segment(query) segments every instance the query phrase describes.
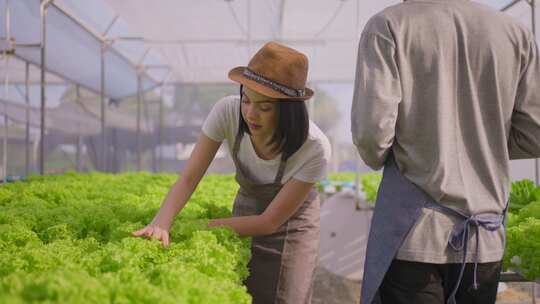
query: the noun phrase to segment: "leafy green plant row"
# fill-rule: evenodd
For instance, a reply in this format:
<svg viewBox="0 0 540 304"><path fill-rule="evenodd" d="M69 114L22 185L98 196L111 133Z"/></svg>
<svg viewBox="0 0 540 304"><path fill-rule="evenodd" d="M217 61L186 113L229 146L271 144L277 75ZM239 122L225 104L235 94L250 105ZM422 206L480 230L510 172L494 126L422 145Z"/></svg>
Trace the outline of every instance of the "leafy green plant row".
<svg viewBox="0 0 540 304"><path fill-rule="evenodd" d="M25 182L17 182L0 187L0 303L21 303L36 302L59 303L196 303L250 303L250 298L241 282L248 274L246 266L250 256L250 239L240 239L231 230L223 228L211 229L206 228L207 219L230 216L231 205L238 186L232 176L211 176L205 177L189 203L174 223L171 232L172 245L164 249L159 242L130 237L130 233L148 223L156 213L165 194L176 179L176 175L133 173L114 175L95 173L82 175L69 173L56 176L32 176ZM508 216L507 247L504 259L505 267L516 268L528 279L540 279L540 192L531 181L524 180L512 184L510 212ZM364 190L376 196L380 175L366 175L362 180Z"/></svg>
<svg viewBox="0 0 540 304"><path fill-rule="evenodd" d="M536 187L532 181L528 180L523 180L512 184L511 189L509 211L507 221L507 242L504 260L504 269L512 268L517 270L526 278L532 280L536 280L540 279L540 187Z"/></svg>
<svg viewBox="0 0 540 304"><path fill-rule="evenodd" d="M250 239L241 239L231 230L224 228L207 229L207 219L230 216L231 206L237 187L232 176L206 176L190 201L171 228L171 245L166 249L157 241L131 237L131 232L142 227L151 221L169 188L176 181L177 175L134 173L115 175L95 173L84 175L69 173L56 176L31 176L28 181L0 186L0 303L27 303L31 302L68 303L250 303L251 299L241 281L248 276L247 266L250 256Z"/></svg>
<svg viewBox="0 0 540 304"><path fill-rule="evenodd" d="M366 194L366 198L367 202L374 204L376 199L378 188L382 178L382 174L373 172L371 173L366 173L361 175L360 178L361 190ZM334 174L328 176L328 180L334 182L343 182L354 183L356 175L354 172L342 172Z"/></svg>

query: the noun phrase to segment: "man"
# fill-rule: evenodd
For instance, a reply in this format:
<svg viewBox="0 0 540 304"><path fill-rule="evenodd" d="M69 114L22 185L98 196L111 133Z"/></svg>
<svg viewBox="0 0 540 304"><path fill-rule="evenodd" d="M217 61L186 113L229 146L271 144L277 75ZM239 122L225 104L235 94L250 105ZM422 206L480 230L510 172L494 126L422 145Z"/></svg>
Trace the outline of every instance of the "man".
<svg viewBox="0 0 540 304"><path fill-rule="evenodd" d="M512 18L481 4L466 0L411 0L386 9L372 18L366 26L360 39L352 114L353 141L365 163L375 170L385 167L369 237L362 291L362 304L381 301L385 303L495 303L504 245L504 217L509 191L509 159L540 158L540 63L534 36L531 32Z"/></svg>

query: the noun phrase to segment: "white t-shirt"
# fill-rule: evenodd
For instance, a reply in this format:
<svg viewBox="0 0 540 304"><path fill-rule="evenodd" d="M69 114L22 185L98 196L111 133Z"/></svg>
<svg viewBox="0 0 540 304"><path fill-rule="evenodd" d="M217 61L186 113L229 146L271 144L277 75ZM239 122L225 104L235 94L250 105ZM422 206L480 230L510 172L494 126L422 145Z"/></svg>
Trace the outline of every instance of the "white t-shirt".
<svg viewBox="0 0 540 304"><path fill-rule="evenodd" d="M309 127L309 134L307 139L304 143L287 161L283 178L281 183L284 183L292 177L298 180L310 183L314 183L325 178L327 174L327 166L330 160L331 149L328 139L320 129L310 120ZM218 101L214 106L205 121L202 128L203 133L210 138L218 142L227 141L231 155L239 125L240 105L240 100L239 96L227 96ZM243 135L238 154L238 158L243 167L252 178L258 183L272 183L276 176L280 162L281 154L270 160L261 159L256 153L248 133Z"/></svg>

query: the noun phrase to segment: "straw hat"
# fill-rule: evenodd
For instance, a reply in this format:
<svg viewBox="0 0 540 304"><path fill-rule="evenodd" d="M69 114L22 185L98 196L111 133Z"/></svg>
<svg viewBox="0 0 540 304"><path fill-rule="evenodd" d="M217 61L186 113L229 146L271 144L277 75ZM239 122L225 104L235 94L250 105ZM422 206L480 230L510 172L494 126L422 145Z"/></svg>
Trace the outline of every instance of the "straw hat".
<svg viewBox="0 0 540 304"><path fill-rule="evenodd" d="M263 95L273 98L291 100L306 100L312 97L314 93L311 89L306 87L306 83L308 68L308 60L305 55L293 49L274 42L268 42L252 57L247 67L237 67L232 69L228 75L230 79L239 83Z"/></svg>

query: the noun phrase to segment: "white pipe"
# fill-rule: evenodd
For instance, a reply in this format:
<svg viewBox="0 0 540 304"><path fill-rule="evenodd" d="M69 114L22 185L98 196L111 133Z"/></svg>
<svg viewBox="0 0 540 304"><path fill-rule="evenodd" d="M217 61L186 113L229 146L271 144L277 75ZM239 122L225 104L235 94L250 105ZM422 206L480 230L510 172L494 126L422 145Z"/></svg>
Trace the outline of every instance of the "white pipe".
<svg viewBox="0 0 540 304"><path fill-rule="evenodd" d="M106 108L105 91L106 87L105 76L105 71L106 67L105 62L105 57L107 49L107 44L102 42L101 51L100 63L101 81L101 88L100 92L101 104L101 144L102 142L100 156L101 162L97 162L100 167L101 171L107 172L107 164L106 141Z"/></svg>
<svg viewBox="0 0 540 304"><path fill-rule="evenodd" d="M6 113L4 116L4 120L3 149L3 160L2 158L3 166L2 175L3 183L7 183L7 155L8 151L7 148L9 132L8 129L8 117Z"/></svg>
<svg viewBox="0 0 540 304"><path fill-rule="evenodd" d="M8 43L11 43L11 17L10 0L6 0L5 16L6 18L6 36Z"/></svg>
<svg viewBox="0 0 540 304"><path fill-rule="evenodd" d="M536 0L530 0L531 12L531 23L532 31L534 34L535 40L537 39L536 34ZM540 171L539 164L540 166L539 160L537 157L534 162L535 164L535 181L537 186L540 185ZM533 303L535 303L535 299L534 298Z"/></svg>
<svg viewBox="0 0 540 304"><path fill-rule="evenodd" d="M29 88L29 64L27 61L25 64L25 100L26 104L25 115L26 120L25 131L25 176L29 176L30 166L30 111Z"/></svg>
<svg viewBox="0 0 540 304"><path fill-rule="evenodd" d="M3 146L2 169L2 182L5 183L7 182L7 157L8 149L7 151L8 137L9 136L8 129L8 115L6 109L5 110L6 105L4 103L4 123L3 142ZM9 73L6 72L4 85L5 85L4 97L7 101L9 98ZM8 71L9 67L9 55L5 53L5 70ZM9 20L9 17L5 18ZM9 28L7 32L9 33Z"/></svg>
<svg viewBox="0 0 540 304"><path fill-rule="evenodd" d="M46 58L45 54L46 48L46 18L47 8L51 0L42 0L40 6L41 35L41 50L40 54L41 58L41 68L40 72L41 76L41 82L40 86L41 94L40 132L39 160L39 172L41 175L45 174L45 157L44 153L45 125L45 118L46 96L45 85L46 75L45 71L46 65Z"/></svg>

